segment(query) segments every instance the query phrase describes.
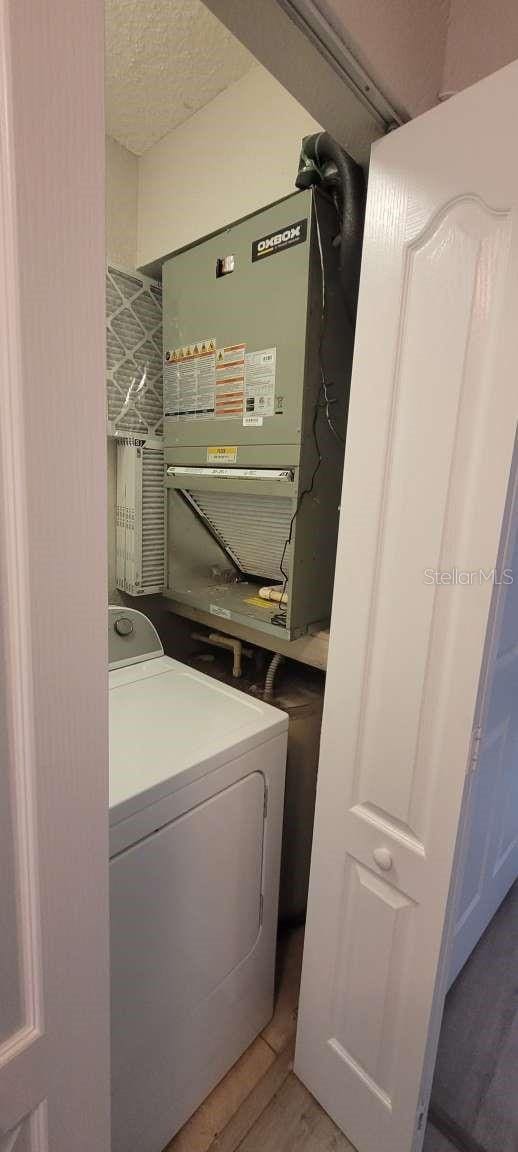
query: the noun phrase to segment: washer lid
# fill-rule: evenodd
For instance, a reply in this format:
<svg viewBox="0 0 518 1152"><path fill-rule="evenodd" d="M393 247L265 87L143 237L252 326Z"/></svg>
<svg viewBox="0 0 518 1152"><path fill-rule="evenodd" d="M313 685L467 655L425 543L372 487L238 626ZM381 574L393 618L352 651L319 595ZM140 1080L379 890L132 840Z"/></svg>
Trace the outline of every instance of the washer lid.
<svg viewBox="0 0 518 1152"><path fill-rule="evenodd" d="M200 777L287 728L289 718L283 713L166 656L110 671L110 823L116 823L160 798Z"/></svg>

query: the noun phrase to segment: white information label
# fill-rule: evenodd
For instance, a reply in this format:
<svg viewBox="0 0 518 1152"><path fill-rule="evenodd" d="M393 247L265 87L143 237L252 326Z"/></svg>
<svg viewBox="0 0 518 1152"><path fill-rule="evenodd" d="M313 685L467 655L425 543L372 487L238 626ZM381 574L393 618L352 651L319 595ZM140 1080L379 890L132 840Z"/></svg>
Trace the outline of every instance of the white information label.
<svg viewBox="0 0 518 1152"><path fill-rule="evenodd" d="M231 619L231 612L227 609L225 609L213 604L209 604L209 609L210 613L223 618L227 619Z"/></svg>
<svg viewBox="0 0 518 1152"><path fill-rule="evenodd" d="M276 347L247 353L245 358L246 362L245 382L246 388L246 416L259 416L264 417L274 415L275 409L276 353Z"/></svg>
<svg viewBox="0 0 518 1152"><path fill-rule="evenodd" d="M243 426L248 427L261 427L263 424L263 415L248 415L243 418Z"/></svg>

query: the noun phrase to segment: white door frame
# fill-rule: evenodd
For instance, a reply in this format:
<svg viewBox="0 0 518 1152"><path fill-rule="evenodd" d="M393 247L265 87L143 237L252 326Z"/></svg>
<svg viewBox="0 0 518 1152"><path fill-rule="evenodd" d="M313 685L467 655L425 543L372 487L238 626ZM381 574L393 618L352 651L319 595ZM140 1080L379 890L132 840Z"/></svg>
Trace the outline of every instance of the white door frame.
<svg viewBox="0 0 518 1152"><path fill-rule="evenodd" d="M207 6L310 114L361 164L368 164L371 143L386 133L388 127L406 120L406 114L395 108L390 100L381 92L355 56L354 51L333 29L327 18L312 0L260 0L261 18L257 19L257 6L237 0L204 0Z"/></svg>
<svg viewBox="0 0 518 1152"><path fill-rule="evenodd" d="M108 776L106 575L105 319L104 312L104 8L101 0L0 0L0 391L0 605L3 670L0 686L2 796L8 796L0 811L0 835L9 846L8 865L1 875L0 917L11 948L3 958L0 997L0 1151L43 1152L109 1152Z"/></svg>

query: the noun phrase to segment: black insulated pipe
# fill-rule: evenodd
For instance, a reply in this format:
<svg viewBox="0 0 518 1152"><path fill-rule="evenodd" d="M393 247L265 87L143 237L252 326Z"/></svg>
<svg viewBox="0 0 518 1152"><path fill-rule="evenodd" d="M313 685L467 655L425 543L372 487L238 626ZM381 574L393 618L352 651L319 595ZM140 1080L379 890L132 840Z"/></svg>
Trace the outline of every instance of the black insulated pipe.
<svg viewBox="0 0 518 1152"><path fill-rule="evenodd" d="M339 220L339 267L346 306L351 324L355 323L360 270L365 206L365 182L362 169L340 145L325 131L303 138L298 174L295 182L297 187L304 189L316 184L333 197Z"/></svg>

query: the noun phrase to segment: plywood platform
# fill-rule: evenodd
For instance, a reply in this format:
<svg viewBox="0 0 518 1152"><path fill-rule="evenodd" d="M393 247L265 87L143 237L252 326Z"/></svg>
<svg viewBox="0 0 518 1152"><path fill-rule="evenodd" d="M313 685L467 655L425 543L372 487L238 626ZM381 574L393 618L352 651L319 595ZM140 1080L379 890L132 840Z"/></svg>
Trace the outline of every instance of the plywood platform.
<svg viewBox="0 0 518 1152"><path fill-rule="evenodd" d="M327 660L329 640L329 629L316 627L305 635L291 641L284 638L280 629L277 637L231 620L224 619L178 601L167 600L164 605L173 613L228 635L237 637L247 643L256 645L272 652L278 652L289 658L317 669L325 671L327 667Z"/></svg>

